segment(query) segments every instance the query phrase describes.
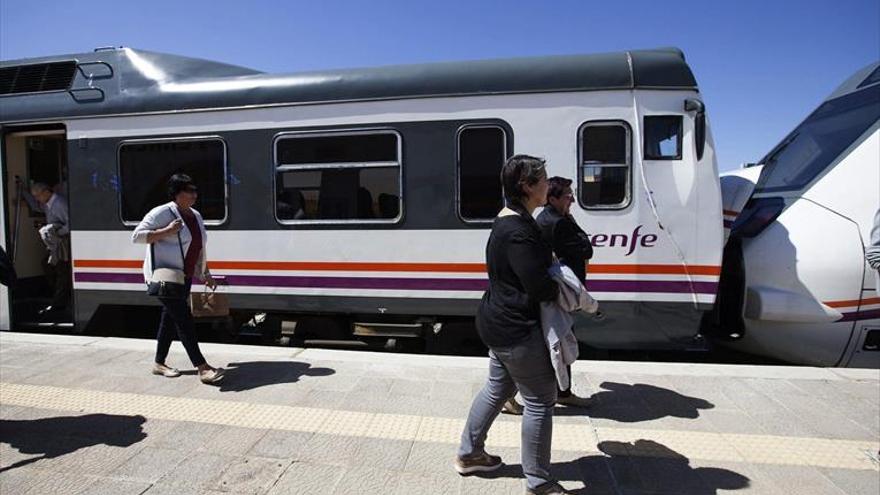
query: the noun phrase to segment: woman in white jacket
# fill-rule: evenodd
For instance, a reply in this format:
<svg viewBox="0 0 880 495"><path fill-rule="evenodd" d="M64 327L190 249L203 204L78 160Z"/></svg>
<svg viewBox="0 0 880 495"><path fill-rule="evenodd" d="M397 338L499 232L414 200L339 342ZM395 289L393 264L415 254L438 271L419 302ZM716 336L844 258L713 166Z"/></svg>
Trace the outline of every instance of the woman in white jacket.
<svg viewBox="0 0 880 495"><path fill-rule="evenodd" d="M182 270L185 276L185 291L183 297L173 298L159 297L163 309L157 337L157 349L152 374L175 378L180 375L180 371L165 364L175 330L202 382L209 384L217 383L223 376L224 370L210 366L200 352L191 311L188 302L193 276L199 276L209 288L214 289L216 284L207 268L205 249L207 237L202 216L193 207L197 198L197 188L190 177L184 174L175 174L168 180L168 191L171 202L152 208L134 230L131 238L134 243L148 244L144 268L145 281L149 282L154 269L164 268Z"/></svg>

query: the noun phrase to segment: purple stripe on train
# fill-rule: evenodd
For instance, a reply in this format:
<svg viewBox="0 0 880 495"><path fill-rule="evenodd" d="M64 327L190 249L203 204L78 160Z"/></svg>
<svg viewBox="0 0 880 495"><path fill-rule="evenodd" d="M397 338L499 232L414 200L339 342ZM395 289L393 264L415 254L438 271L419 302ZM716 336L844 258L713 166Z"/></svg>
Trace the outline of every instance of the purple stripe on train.
<svg viewBox="0 0 880 495"><path fill-rule="evenodd" d="M874 309L872 310L868 310L849 313L844 313L842 318L838 320L838 322L853 321L875 319L880 318L880 309Z"/></svg>
<svg viewBox="0 0 880 495"><path fill-rule="evenodd" d="M292 276L248 275L227 275L223 278L229 285L238 286L267 287L287 287L344 289L431 290L470 291L484 291L488 285L487 279L423 278L328 277ZM633 280L589 280L587 284L589 290L593 292L637 292L684 293L715 294L718 284L714 282L663 281L651 280L637 281ZM78 282L121 283L143 283L143 275L130 273L94 272L77 272L73 278Z"/></svg>

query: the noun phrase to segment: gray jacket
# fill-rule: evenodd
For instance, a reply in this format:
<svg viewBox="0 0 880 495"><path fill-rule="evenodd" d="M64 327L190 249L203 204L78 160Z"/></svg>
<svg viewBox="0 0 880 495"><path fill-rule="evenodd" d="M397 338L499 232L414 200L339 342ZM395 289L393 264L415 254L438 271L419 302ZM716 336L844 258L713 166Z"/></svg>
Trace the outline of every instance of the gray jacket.
<svg viewBox="0 0 880 495"><path fill-rule="evenodd" d="M181 243L183 253L188 252L192 237L185 225L180 231L180 245L177 235L167 237L155 242L152 250L155 254L155 260L151 259L151 248L147 246L143 271L146 283L151 279L153 267L184 270L184 260L181 251ZM166 227L176 219L181 218L176 203L170 202L152 209L135 228L131 237L133 243L147 244L147 237L150 232ZM203 247L198 261L195 268L195 275L203 278L208 272L206 260L207 235L203 219L198 211L192 209L200 227Z"/></svg>
<svg viewBox="0 0 880 495"><path fill-rule="evenodd" d="M874 270L876 289L877 293L880 294L880 207L875 214L874 221L870 234L870 239L869 244L866 248L866 259L870 267Z"/></svg>
<svg viewBox="0 0 880 495"><path fill-rule="evenodd" d="M560 390L566 390L570 388L570 378L567 367L577 359L579 353L577 340L572 331L573 319L571 313L581 310L590 313L595 313L598 309L598 302L591 297L572 270L568 267L557 262L549 268L550 275L559 284L559 295L555 302L541 302L541 323L544 336Z"/></svg>

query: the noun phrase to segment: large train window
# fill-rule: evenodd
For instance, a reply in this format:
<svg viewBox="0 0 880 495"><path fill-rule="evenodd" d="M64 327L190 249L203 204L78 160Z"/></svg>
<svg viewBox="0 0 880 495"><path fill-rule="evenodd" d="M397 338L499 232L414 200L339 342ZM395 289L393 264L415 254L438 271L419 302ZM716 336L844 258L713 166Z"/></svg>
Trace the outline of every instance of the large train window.
<svg viewBox="0 0 880 495"><path fill-rule="evenodd" d="M463 127L458 134L458 152L457 157L458 179L458 214L464 221L491 221L503 207L503 196L500 180L501 169L507 157L507 137L503 128L497 126L476 125Z"/></svg>
<svg viewBox="0 0 880 495"><path fill-rule="evenodd" d="M138 224L149 210L168 201L167 192L167 182L170 176L176 173L184 173L191 176L200 189L195 208L201 213L207 224L216 225L224 222L227 215L226 192L226 144L220 137L198 137L191 138L124 141L118 148L118 158L120 182L119 186L121 217L125 224Z"/></svg>
<svg viewBox="0 0 880 495"><path fill-rule="evenodd" d="M583 124L579 131L578 148L579 159L577 196L581 206L588 209L616 209L625 208L630 203L631 177L631 133L629 125L622 121L594 121Z"/></svg>
<svg viewBox="0 0 880 495"><path fill-rule="evenodd" d="M387 130L371 130L322 133L293 133L280 135L275 142L276 190L276 217L280 223L393 223L401 218L401 140L398 132Z"/></svg>

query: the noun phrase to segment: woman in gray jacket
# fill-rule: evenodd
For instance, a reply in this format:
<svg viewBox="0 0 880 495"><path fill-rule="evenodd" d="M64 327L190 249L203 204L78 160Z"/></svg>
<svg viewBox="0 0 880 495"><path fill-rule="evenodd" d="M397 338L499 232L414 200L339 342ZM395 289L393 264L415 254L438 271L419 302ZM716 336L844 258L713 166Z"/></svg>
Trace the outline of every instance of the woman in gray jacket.
<svg viewBox="0 0 880 495"><path fill-rule="evenodd" d="M184 174L175 174L168 180L168 191L171 202L152 208L134 230L131 238L134 243L148 244L144 268L145 281L149 282L154 269L164 268L182 270L185 276L185 292L181 298L159 298L163 308L157 338L157 349L152 374L175 378L181 374L177 369L167 366L165 362L175 330L202 382L212 385L222 379L224 370L210 366L200 352L191 311L188 302L193 276L199 276L209 288L214 289L216 284L208 270L205 252L207 237L202 216L193 207L197 198L197 188L190 177Z"/></svg>

